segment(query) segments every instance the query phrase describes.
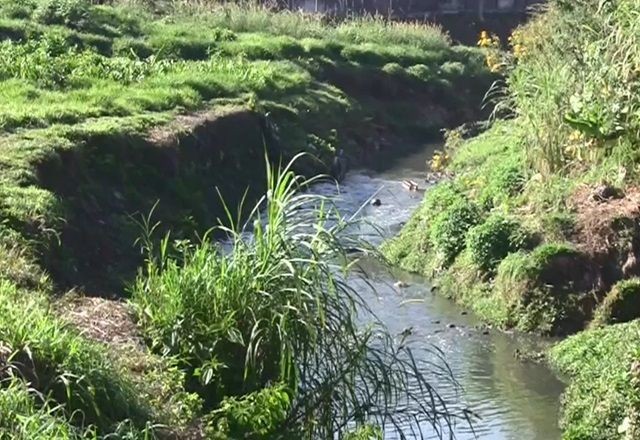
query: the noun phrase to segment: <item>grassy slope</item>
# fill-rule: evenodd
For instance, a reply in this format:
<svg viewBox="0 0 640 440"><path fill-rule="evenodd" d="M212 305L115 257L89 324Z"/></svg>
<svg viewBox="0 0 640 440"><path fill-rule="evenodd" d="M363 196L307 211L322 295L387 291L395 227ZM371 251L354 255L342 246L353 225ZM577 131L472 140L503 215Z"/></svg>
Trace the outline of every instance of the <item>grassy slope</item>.
<svg viewBox="0 0 640 440"><path fill-rule="evenodd" d="M636 196L638 185L638 66L638 1L626 0L605 5L587 1L567 2L559 0L513 36L513 54L501 55L507 70L506 88L499 108L508 112L510 119L498 121L487 132L466 142L454 133L449 139L447 152L452 157L448 169L454 176L427 193L424 204L398 238L385 245L388 258L403 267L433 277L445 294L475 309L485 319L508 328L564 335L582 330L593 320L590 327L604 327L572 336L551 352L552 361L573 380L565 397L562 425L567 439L616 438L618 426L628 424L624 439L637 437L637 384L633 368L638 358L637 347L638 290L633 271L624 269L630 245L637 256L638 220ZM613 198L597 199L603 190L614 194ZM607 326L613 322L634 322Z"/></svg>
<svg viewBox="0 0 640 440"><path fill-rule="evenodd" d="M193 217L193 223L207 227L221 210L214 197L193 186L212 188L232 181L247 181L237 173L255 173L255 158L242 164L243 149L261 148L259 138L270 134L278 150L290 157L302 149L330 162L336 143L347 146L354 158L370 156L362 146L385 148L398 135L408 144L413 136L435 135L442 126L471 115L491 77L485 73L479 52L452 46L436 28L408 25L388 25L376 20L353 21L336 26L324 25L319 18L234 8L174 12L170 17L155 17L141 8L89 6L84 1L56 2L0 3L0 34L7 38L0 46L0 75L3 96L0 113L2 155L0 172L1 214L7 233L38 242L57 278L73 283L88 281L80 275L97 264L73 243L91 241L81 230L84 216L112 228L101 234L113 240L131 241L128 213L149 211L155 199L165 199L169 211L177 214L162 219L176 229L184 228L184 218ZM200 160L193 170L184 165L170 183L161 181L166 176L141 162L144 155L161 156L146 134L186 113L225 106L240 106L259 115L268 114L269 134L257 122L240 130L228 130L226 134L252 130L257 134L251 139L233 139L238 154L234 164L225 164L222 156L207 170ZM66 256L50 252L58 239L76 255ZM237 200L244 189L238 187L226 194L230 200ZM69 163L79 163L80 172L69 174ZM138 169L115 170L123 161ZM106 261L107 271L118 273L121 269ZM230 171L211 181L212 171ZM133 147L127 150L118 147L126 142ZM73 185L73 194L60 190ZM228 167L243 165L233 174ZM447 107L435 106L434 102L447 102ZM125 199L114 197L114 187ZM142 189L142 181L154 182ZM82 259L92 263L82 268ZM119 210L117 204L130 205Z"/></svg>
<svg viewBox="0 0 640 440"><path fill-rule="evenodd" d="M7 386L0 388L0 432L15 438L94 438L115 432L123 438L147 438L149 425L160 422L185 430L200 410L200 397L185 392L181 373L167 360L136 349L143 361L81 336L58 318L49 298L63 285L119 290L138 262L132 243L141 230L129 216L149 211L157 199L161 199L155 215L180 236L190 236L211 226L221 211L213 186L220 185L225 196L235 202L251 183L255 194L261 191L264 139L286 157L304 150L329 161L338 142L355 157L371 155L363 146L389 144L391 139L434 134L440 127L468 116L491 80L477 50L455 47L437 30L426 26L390 25L372 19L327 26L320 18L231 7L206 11L175 11L158 15L137 7L90 6L85 0L0 1L0 223L0 377ZM436 99L447 103L448 109L433 105Z"/></svg>

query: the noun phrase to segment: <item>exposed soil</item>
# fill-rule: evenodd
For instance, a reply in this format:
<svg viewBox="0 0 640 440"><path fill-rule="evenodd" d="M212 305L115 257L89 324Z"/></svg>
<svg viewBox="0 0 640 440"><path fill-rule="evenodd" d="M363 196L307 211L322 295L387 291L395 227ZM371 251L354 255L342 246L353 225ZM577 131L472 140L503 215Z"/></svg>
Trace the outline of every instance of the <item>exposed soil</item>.
<svg viewBox="0 0 640 440"><path fill-rule="evenodd" d="M635 230L628 231L629 228L633 229L640 217L640 188L636 187L627 188L618 198L614 195L605 199L599 196L599 188L583 186L572 197L570 204L577 214L577 225L574 239L579 248L585 253L594 257L603 256L608 256L612 249L618 245L620 238L635 239ZM632 233L631 237L621 237L625 232Z"/></svg>
<svg viewBox="0 0 640 440"><path fill-rule="evenodd" d="M57 310L61 317L72 325L84 336L94 341L115 346L144 347L143 340L133 319L129 307L123 301L106 299L99 297L75 296L57 303Z"/></svg>
<svg viewBox="0 0 640 440"><path fill-rule="evenodd" d="M624 278L629 277L633 270L629 270L630 263L638 259L640 252L640 187L627 187L624 192L617 190L606 191L602 186L594 187L583 186L578 189L569 202L576 213L576 227L572 239L578 249L592 260L600 269L603 285L601 290L606 291L614 284Z"/></svg>

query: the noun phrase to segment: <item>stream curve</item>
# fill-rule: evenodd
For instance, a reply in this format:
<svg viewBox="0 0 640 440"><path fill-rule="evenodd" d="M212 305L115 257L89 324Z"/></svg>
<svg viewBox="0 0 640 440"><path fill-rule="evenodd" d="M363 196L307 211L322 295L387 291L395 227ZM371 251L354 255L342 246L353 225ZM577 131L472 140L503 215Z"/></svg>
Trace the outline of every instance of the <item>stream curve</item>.
<svg viewBox="0 0 640 440"><path fill-rule="evenodd" d="M411 328L410 342L416 358L433 356L432 350L425 347L436 347L443 352L456 381L461 385L461 390L454 390L449 382L434 383L439 393L449 401L459 400L461 405L469 408L479 416L472 428L465 424L458 424L451 433L458 439L515 440L559 440L558 415L563 385L545 365L516 359L515 352L539 349L550 342L530 335L511 334L485 328L479 319L443 297L433 294L427 281L419 277L396 270L389 271L373 263L365 263L368 281L374 287L375 295L369 301L370 308L394 335ZM365 226L362 231L375 245L397 233L422 200L423 193L407 191L402 185L402 179L412 179L425 188L424 172L426 160L431 156L437 145L426 145L418 152L398 160L383 171L352 170L337 188L330 183L315 185L314 192L333 197L342 215L352 214L365 205L359 215L382 231L375 233ZM379 207L366 203L373 197L380 199ZM399 279L404 287L397 287Z"/></svg>

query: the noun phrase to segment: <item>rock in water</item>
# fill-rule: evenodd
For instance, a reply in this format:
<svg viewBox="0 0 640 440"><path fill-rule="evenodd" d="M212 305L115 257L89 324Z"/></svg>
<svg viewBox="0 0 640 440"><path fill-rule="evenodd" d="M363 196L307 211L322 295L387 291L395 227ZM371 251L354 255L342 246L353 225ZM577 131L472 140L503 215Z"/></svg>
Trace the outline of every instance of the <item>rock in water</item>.
<svg viewBox="0 0 640 440"><path fill-rule="evenodd" d="M405 288L409 287L409 284L405 282L401 281L399 281L394 284L394 286L397 288Z"/></svg>
<svg viewBox="0 0 640 440"><path fill-rule="evenodd" d="M381 206L382 203L380 199L376 198L372 200L371 199L370 205L376 207Z"/></svg>

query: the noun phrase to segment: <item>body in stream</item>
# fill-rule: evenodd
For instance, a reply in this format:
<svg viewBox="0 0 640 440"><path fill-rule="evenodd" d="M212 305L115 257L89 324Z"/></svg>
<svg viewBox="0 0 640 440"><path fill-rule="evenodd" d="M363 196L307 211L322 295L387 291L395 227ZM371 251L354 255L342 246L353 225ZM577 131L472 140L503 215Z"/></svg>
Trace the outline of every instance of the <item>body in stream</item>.
<svg viewBox="0 0 640 440"><path fill-rule="evenodd" d="M558 426L559 398L564 386L546 366L529 361L516 359L515 354L518 350L538 349L547 342L531 336L507 334L496 330L487 330L480 321L448 300L432 293L427 281L419 277L396 271L392 273L373 262L364 261L363 269L367 274L367 282L374 287L375 295L371 295L369 306L393 334L408 333L417 361L428 361L428 356L433 356L433 346L442 351L455 379L462 387L454 390L450 383L433 375L427 377L447 401L457 401L480 417L473 422L473 431L466 423L455 427L453 433L458 439L519 440L552 440L561 438ZM412 179L424 189L425 162L433 152L435 146L427 146L419 152L398 161L386 170L379 172L351 171L340 184L339 193L334 184L315 185L314 192L335 196L336 204L343 215L353 214L372 197L380 199L380 205L366 205L360 214L371 226L364 224L359 232L375 244L396 233L418 205L424 194L420 191L406 191L401 182L406 179ZM362 280L353 278L354 287L371 292ZM382 235L374 230L374 226L383 231Z"/></svg>

